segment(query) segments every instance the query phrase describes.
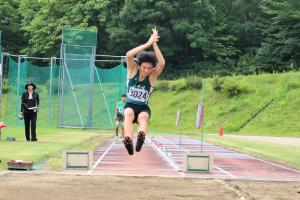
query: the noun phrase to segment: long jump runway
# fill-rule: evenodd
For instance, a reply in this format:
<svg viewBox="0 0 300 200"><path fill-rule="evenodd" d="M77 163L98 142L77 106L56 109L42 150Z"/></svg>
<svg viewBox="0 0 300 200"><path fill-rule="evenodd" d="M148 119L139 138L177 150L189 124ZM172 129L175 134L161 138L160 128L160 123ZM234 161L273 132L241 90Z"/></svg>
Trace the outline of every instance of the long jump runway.
<svg viewBox="0 0 300 200"><path fill-rule="evenodd" d="M201 153L201 142L189 137L181 137L181 145L179 145L179 137L171 136L155 136L148 137L140 153L135 152L134 156L129 156L123 144L120 140L116 142L110 140L94 151L94 164L92 168L85 173L95 175L107 175L152 176L179 177L206 178L249 180L261 180L284 181L300 181L300 171L292 168L286 165L280 164L273 161L269 161L256 158L247 154L234 151L218 146L203 142L203 152L214 153L214 164L212 173L196 172L183 173L182 170L183 155L186 153ZM168 154L160 148L161 144L167 149Z"/></svg>

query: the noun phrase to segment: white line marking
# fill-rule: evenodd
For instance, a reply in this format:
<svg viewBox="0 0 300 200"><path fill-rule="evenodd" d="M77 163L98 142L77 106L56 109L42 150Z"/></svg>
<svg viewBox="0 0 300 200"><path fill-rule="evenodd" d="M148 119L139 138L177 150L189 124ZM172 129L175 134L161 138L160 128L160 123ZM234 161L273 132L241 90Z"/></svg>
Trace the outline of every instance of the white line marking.
<svg viewBox="0 0 300 200"><path fill-rule="evenodd" d="M239 179L237 177L228 172L224 170L219 167L218 167L215 165L213 165L215 168L224 173L235 179Z"/></svg>
<svg viewBox="0 0 300 200"><path fill-rule="evenodd" d="M168 139L164 138L160 136L159 136L161 139L166 141L166 140L172 145L183 151L186 151L184 152L189 153L189 151L179 146L173 142Z"/></svg>
<svg viewBox="0 0 300 200"><path fill-rule="evenodd" d="M170 159L159 149L152 143L151 142L149 138L147 138L148 142L152 145L151 146L158 152L159 156L160 154L162 158L170 164L173 169L177 171L180 175L181 176L185 176L185 175L182 171L181 173L177 165Z"/></svg>
<svg viewBox="0 0 300 200"><path fill-rule="evenodd" d="M219 167L218 168L215 164L214 167L216 168L220 171L232 177L232 178L237 179L237 177L228 172L224 170ZM169 143L173 144L173 145L178 147L176 148L179 148L184 151L188 153L190 152L182 147L180 147L168 139L164 138L161 139L165 140L170 142Z"/></svg>
<svg viewBox="0 0 300 200"><path fill-rule="evenodd" d="M218 148L222 148L223 149L228 150L228 153L239 154L245 156L245 159L251 159L256 160L270 164L278 167L281 168L291 171L295 172L299 174L300 174L300 171L298 170L293 169L291 168L285 167L281 165L264 160L253 156L243 152L233 151L235 150L230 150L226 148L222 147L218 147ZM214 146L216 145L209 144L209 145ZM242 158L237 158L240 159ZM224 154L226 154L225 152Z"/></svg>
<svg viewBox="0 0 300 200"><path fill-rule="evenodd" d="M262 159L257 158L253 157L256 159L263 162L276 166L287 170L295 172L299 174L300 174L300 171L290 168L282 166L278 164L273 163Z"/></svg>
<svg viewBox="0 0 300 200"><path fill-rule="evenodd" d="M102 155L93 166L87 173L87 174L91 174L92 172L98 165L103 159L105 156L110 150L115 143L115 141L112 142L112 143L106 150Z"/></svg>
<svg viewBox="0 0 300 200"><path fill-rule="evenodd" d="M267 163L284 169L295 172L299 174L300 174L300 171L298 170L287 167L285 167L281 165L268 161L252 156L244 152L240 152L232 150L230 150L226 148L217 146L212 144L207 143L205 144L209 145L213 147L216 147L222 149L224 149L229 152L221 152L226 154L227 153L241 154L247 158L245 159L250 158L254 160L259 160L259 161Z"/></svg>

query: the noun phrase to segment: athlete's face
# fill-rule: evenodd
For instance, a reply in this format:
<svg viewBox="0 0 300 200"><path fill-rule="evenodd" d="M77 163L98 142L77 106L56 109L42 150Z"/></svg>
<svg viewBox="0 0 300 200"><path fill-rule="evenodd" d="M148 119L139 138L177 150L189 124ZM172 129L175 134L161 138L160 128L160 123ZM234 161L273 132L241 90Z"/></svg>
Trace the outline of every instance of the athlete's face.
<svg viewBox="0 0 300 200"><path fill-rule="evenodd" d="M122 102L125 102L126 101L126 97L122 97Z"/></svg>
<svg viewBox="0 0 300 200"><path fill-rule="evenodd" d="M141 75L145 77L149 76L152 72L153 71L153 67L152 63L148 62L143 62L140 66L140 71Z"/></svg>

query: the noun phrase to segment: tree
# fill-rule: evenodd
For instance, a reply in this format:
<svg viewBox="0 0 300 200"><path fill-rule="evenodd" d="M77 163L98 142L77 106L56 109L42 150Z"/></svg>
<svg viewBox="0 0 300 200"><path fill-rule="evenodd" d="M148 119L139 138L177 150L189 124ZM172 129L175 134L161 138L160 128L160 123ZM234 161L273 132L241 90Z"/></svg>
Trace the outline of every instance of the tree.
<svg viewBox="0 0 300 200"><path fill-rule="evenodd" d="M7 52L14 53L20 53L20 50L24 48L27 44L25 39L23 35L24 34L22 30L20 29L22 17L20 13L18 11L19 4L17 0L0 0L0 29L2 32L2 45L4 49L3 50Z"/></svg>
<svg viewBox="0 0 300 200"><path fill-rule="evenodd" d="M253 73L253 68L257 64L253 62L257 49L260 47L262 39L262 28L264 25L263 13L260 7L262 1L258 0L229 0L227 1L217 0L212 2L216 8L218 13L217 18L218 19L217 30L215 36L215 40L220 44L224 46L223 50L219 51L219 55L216 62L215 66L219 67L213 71L218 70L218 74L224 75L235 74L246 74Z"/></svg>
<svg viewBox="0 0 300 200"><path fill-rule="evenodd" d="M275 0L277 1L266 0L263 5L263 9L271 22L265 27L264 32L264 40L261 47L258 52L256 56L259 63L259 66L262 71L276 71L280 72L295 68L299 69L300 61L300 2L296 0Z"/></svg>
<svg viewBox="0 0 300 200"><path fill-rule="evenodd" d="M167 61L167 66L165 75L174 73L178 73L182 70L192 70L198 66L197 63L203 60L211 54L211 49L214 45L212 40L215 22L215 10L208 0L196 1L186 1L182 0L174 1L169 0L159 1L137 0L125 1L123 7L117 15L111 20L106 28L109 34L108 48L118 54L123 54L129 49L146 41L149 37L151 33L151 28L155 26L158 28L161 38L159 44Z"/></svg>
<svg viewBox="0 0 300 200"><path fill-rule="evenodd" d="M110 2L108 1L87 0L83 1L43 1L27 0L22 2L20 8L20 12L22 11L23 15L22 30L24 30L29 42L29 46L24 49L23 53L30 55L49 57L54 56L59 56L59 52L61 40L62 29L70 27L73 28L93 30L97 31L105 19L106 13L102 12Z"/></svg>
<svg viewBox="0 0 300 200"><path fill-rule="evenodd" d="M300 29L300 8L298 0L204 0L119 0L83 0L79 1L73 0L64 1L54 0L10 0L6 1L0 0L0 28L3 32L3 45L6 51L44 57L59 56L61 40L62 28L88 29L98 31L97 53L108 54L124 55L128 49L147 41L154 25L158 28L161 38L159 43L167 62L167 66L163 75L167 78L174 78L190 74L199 74L203 76L209 76L214 74L223 75L255 73L259 71L271 72L276 71L282 71L298 67L300 62L300 41L299 37Z"/></svg>

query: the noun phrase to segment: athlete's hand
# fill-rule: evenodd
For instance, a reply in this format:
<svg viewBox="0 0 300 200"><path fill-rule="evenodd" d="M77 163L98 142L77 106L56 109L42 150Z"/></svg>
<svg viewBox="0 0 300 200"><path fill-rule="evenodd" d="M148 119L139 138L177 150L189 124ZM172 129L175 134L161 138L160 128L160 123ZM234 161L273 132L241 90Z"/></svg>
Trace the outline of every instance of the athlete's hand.
<svg viewBox="0 0 300 200"><path fill-rule="evenodd" d="M159 37L160 37L158 34L158 32L156 28L156 27L152 29L152 34L149 39L147 43L149 46L150 46L159 41Z"/></svg>

